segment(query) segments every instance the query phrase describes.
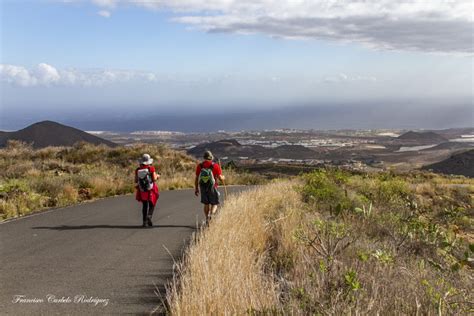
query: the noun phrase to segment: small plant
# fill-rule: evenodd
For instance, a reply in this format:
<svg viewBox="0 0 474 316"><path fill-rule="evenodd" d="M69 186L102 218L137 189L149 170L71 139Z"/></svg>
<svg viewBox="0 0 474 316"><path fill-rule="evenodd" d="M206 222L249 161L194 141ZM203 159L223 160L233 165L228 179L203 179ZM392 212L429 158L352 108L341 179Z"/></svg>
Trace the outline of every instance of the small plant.
<svg viewBox="0 0 474 316"><path fill-rule="evenodd" d="M349 289L351 291L358 291L361 287L361 285L357 275L357 273L355 270L351 269L350 269L344 274L344 278L345 284Z"/></svg>
<svg viewBox="0 0 474 316"><path fill-rule="evenodd" d="M365 217L367 218L371 216L372 212L372 204L371 202L367 208L363 204L362 208L356 207L354 210L356 213L361 214Z"/></svg>
<svg viewBox="0 0 474 316"><path fill-rule="evenodd" d="M363 262L367 262L370 258L370 253L366 251L359 251L357 254L358 259Z"/></svg>
<svg viewBox="0 0 474 316"><path fill-rule="evenodd" d="M372 252L371 256L375 258L378 261L385 264L388 264L393 262L393 256L388 252L381 249L378 249L373 252Z"/></svg>
<svg viewBox="0 0 474 316"><path fill-rule="evenodd" d="M445 207L439 216L449 222L452 222L461 217L465 214L466 209L463 207L454 205L450 205L446 207Z"/></svg>

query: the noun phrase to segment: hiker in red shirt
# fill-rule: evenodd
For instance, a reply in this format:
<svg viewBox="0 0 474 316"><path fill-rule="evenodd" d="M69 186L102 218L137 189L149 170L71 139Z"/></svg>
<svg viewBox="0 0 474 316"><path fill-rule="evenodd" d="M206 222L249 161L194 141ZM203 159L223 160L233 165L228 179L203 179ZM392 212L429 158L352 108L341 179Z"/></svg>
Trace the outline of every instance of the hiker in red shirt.
<svg viewBox="0 0 474 316"><path fill-rule="evenodd" d="M143 222L142 227L153 226L152 217L159 195L159 191L156 182L161 176L157 173L152 165L153 161L149 154L144 154L139 161L140 166L135 171L136 200L142 202L142 212Z"/></svg>
<svg viewBox="0 0 474 316"><path fill-rule="evenodd" d="M198 196L201 192L201 203L204 204L204 211L206 218L206 222L209 222L211 215L215 214L216 211L219 204L219 198L220 194L218 190L218 185L217 180L224 181L225 177L222 175L222 171L220 165L214 162L212 153L209 151L204 152L204 161L198 164L196 168L195 187L195 195Z"/></svg>

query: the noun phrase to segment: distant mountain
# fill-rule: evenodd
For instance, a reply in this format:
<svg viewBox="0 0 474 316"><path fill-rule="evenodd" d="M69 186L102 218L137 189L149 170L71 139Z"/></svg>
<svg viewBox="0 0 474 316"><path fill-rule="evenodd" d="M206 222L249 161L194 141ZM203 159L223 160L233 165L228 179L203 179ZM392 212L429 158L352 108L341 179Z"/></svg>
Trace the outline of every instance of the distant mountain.
<svg viewBox="0 0 474 316"><path fill-rule="evenodd" d="M274 157L282 158L299 159L312 159L316 158L316 152L308 148L301 145L284 145L271 149L270 149L273 154L274 152Z"/></svg>
<svg viewBox="0 0 474 316"><path fill-rule="evenodd" d="M461 135L474 135L474 128L470 127L466 127L468 128L454 128L441 130L437 130L436 133L448 139L457 138L461 137Z"/></svg>
<svg viewBox="0 0 474 316"><path fill-rule="evenodd" d="M206 150L210 150L216 157L229 157L233 158L242 157L253 157L265 155L266 151L265 147L254 145L241 145L238 141L234 139L228 140L220 140L215 142L205 143L199 145L189 150L188 149L188 154L192 155L200 159Z"/></svg>
<svg viewBox="0 0 474 316"><path fill-rule="evenodd" d="M421 151L426 151L445 150L455 150L468 149L473 147L474 145L473 143L465 142L445 142L430 148L424 149Z"/></svg>
<svg viewBox="0 0 474 316"><path fill-rule="evenodd" d="M434 143L440 143L448 141L449 140L440 135L436 133L432 132L419 132L409 131L399 136L397 139L403 141L416 142L429 143L433 144Z"/></svg>
<svg viewBox="0 0 474 316"><path fill-rule="evenodd" d="M233 139L223 139L225 140L220 140L215 142L204 144L198 145L200 146L194 147L198 150L205 150L207 149L213 151L220 151L233 150L242 148L242 146L237 140Z"/></svg>
<svg viewBox="0 0 474 316"><path fill-rule="evenodd" d="M209 150L217 157L223 157L236 158L240 157L259 158L273 158L296 159L312 159L316 158L317 153L311 149L298 145L285 145L274 148L268 148L257 145L243 145L232 138L231 140L222 140L214 142L201 144L189 150L188 153L198 158L202 157L204 151Z"/></svg>
<svg viewBox="0 0 474 316"><path fill-rule="evenodd" d="M440 162L425 166L424 165L423 169L433 170L432 171L446 174L450 174L463 175L469 177L474 177L474 149L473 149L460 153L455 154L448 158Z"/></svg>
<svg viewBox="0 0 474 316"><path fill-rule="evenodd" d="M71 146L78 142L85 142L97 145L102 144L113 147L118 145L112 142L87 133L78 129L60 124L52 121L43 121L31 125L23 129L13 132L0 132L0 147L5 147L9 139L10 140L17 140L32 144L36 148L41 148L49 146Z"/></svg>

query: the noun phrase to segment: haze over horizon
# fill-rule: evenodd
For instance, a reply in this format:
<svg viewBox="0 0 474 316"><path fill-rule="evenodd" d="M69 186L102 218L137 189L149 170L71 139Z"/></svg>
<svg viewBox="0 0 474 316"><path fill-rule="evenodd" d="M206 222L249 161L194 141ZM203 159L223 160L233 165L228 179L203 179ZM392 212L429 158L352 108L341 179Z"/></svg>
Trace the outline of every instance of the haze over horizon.
<svg viewBox="0 0 474 316"><path fill-rule="evenodd" d="M54 120L84 129L127 131L141 129L191 131L291 128L335 129L340 128L440 128L474 126L473 35L472 1L405 1L401 3L390 1L252 1L150 0L146 2L121 0L15 1L6 0L1 2L0 109L0 130L15 130L40 120Z"/></svg>

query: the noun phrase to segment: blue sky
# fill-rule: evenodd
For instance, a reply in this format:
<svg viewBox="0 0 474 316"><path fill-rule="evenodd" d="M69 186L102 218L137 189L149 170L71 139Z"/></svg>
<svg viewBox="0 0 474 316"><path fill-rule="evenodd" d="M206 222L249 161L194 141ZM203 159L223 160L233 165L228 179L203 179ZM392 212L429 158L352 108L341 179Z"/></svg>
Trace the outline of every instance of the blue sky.
<svg viewBox="0 0 474 316"><path fill-rule="evenodd" d="M385 0L371 2L345 1L345 7L334 1L223 1L216 0L152 1L145 2L112 0L74 1L19 1L1 0L1 52L0 61L1 113L0 128L8 128L51 115L66 119L85 111L105 113L115 112L126 113L134 107L155 113L183 114L207 108L214 112L236 112L302 106L313 107L341 104L350 107L373 103L382 112L386 103L410 103L410 107L427 108L431 105L447 110L453 106L461 106L459 125L472 123L473 79L472 17L465 11L472 8L470 1L458 1L456 5L441 1L437 4L411 0L399 5Z"/></svg>

